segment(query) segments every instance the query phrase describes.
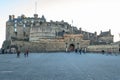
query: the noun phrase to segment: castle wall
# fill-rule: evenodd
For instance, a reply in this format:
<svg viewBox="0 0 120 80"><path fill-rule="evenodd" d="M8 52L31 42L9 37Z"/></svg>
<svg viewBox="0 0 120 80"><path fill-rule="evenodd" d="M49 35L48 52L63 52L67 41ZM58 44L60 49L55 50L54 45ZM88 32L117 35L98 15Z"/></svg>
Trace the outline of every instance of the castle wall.
<svg viewBox="0 0 120 80"><path fill-rule="evenodd" d="M112 43L113 43L113 38L114 37L110 36L105 37L107 36L103 37L99 37L99 40L106 42L107 44Z"/></svg>
<svg viewBox="0 0 120 80"><path fill-rule="evenodd" d="M65 51L65 43L63 42L38 42L40 43L33 42L29 42L19 41L15 41L10 45L17 45L18 47L21 51L22 52L26 51L24 50L28 48L30 49L30 52L52 52Z"/></svg>
<svg viewBox="0 0 120 80"><path fill-rule="evenodd" d="M68 50L70 46L72 44L75 46L74 49L86 48L89 44L89 40L84 40L86 41L82 40L77 42L75 41L71 41L73 42L69 41L68 41L66 45L66 41L65 43L64 39L60 38L62 39L41 39L41 41L39 42L35 42L21 41L14 41L10 44L12 45L16 45L23 53L25 50L25 49L29 48L31 52L39 52L37 53L42 52L54 52L65 51L67 47Z"/></svg>
<svg viewBox="0 0 120 80"><path fill-rule="evenodd" d="M49 42L51 43L47 43L46 50L46 51L50 52L48 51L52 52L53 51L59 52L60 51L65 51L65 45L66 47L65 42Z"/></svg>
<svg viewBox="0 0 120 80"><path fill-rule="evenodd" d="M7 41L11 40L11 36L15 36L14 31L13 23L11 22L6 22L6 39Z"/></svg>
<svg viewBox="0 0 120 80"><path fill-rule="evenodd" d="M87 51L90 52L101 52L103 50L108 53L109 53L113 52L111 53L119 52L119 45L91 45L87 47Z"/></svg>
<svg viewBox="0 0 120 80"><path fill-rule="evenodd" d="M49 39L54 38L55 38L55 32L50 26L48 29L48 26L41 26L37 27L32 27L30 31L30 41L34 42L38 42L40 39L45 38L51 38Z"/></svg>

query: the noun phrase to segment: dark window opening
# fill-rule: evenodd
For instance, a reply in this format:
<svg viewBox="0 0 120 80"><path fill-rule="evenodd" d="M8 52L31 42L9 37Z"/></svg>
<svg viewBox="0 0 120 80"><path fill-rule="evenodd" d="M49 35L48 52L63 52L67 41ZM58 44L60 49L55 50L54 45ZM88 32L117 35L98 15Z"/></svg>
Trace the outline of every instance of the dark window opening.
<svg viewBox="0 0 120 80"><path fill-rule="evenodd" d="M17 32L15 32L15 36L17 36Z"/></svg>

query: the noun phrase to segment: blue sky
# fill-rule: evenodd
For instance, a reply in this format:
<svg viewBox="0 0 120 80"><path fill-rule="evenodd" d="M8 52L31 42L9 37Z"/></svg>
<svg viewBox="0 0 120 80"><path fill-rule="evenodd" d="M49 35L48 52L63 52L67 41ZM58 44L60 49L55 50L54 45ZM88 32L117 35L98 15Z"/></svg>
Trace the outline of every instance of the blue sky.
<svg viewBox="0 0 120 80"><path fill-rule="evenodd" d="M111 29L111 31L114 36L114 41L116 41L120 40L120 38L118 34L120 33L119 29L120 25L120 0L0 0L0 48L2 44L2 43L5 39L5 24L8 19L9 15L13 15L13 13L16 17L18 16L22 16L20 15L25 14L28 18L28 16L32 17L35 12L35 2L37 2L37 13L39 16L40 18L43 14L46 17L47 21L51 20L55 21L59 21L63 20L71 24L73 19L73 25L78 27L79 28L81 27L82 29L87 31L89 32L93 32L97 31L98 35L102 29L102 31L109 31L107 30Z"/></svg>

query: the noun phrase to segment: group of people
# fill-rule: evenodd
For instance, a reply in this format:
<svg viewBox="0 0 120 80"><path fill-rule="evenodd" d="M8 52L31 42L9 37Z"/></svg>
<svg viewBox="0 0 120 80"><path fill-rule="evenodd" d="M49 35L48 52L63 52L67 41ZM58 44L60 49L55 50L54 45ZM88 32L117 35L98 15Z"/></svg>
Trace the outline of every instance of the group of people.
<svg viewBox="0 0 120 80"><path fill-rule="evenodd" d="M81 55L81 53L85 53L86 51L81 48L82 49L75 49L76 54L78 51Z"/></svg>
<svg viewBox="0 0 120 80"><path fill-rule="evenodd" d="M24 56L27 57L28 57L29 51L29 49L26 49L24 53ZM17 57L20 57L20 54L21 52L18 48L17 53Z"/></svg>
<svg viewBox="0 0 120 80"><path fill-rule="evenodd" d="M75 52L75 53L79 52L81 54L86 52L86 49L81 49L83 48L79 49L67 50L67 49L66 47L66 52Z"/></svg>

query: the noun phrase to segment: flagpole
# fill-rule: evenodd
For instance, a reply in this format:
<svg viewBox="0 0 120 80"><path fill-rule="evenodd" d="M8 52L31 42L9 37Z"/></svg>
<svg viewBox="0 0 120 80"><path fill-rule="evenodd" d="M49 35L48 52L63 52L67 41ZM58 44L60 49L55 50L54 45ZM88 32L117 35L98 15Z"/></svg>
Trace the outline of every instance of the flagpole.
<svg viewBox="0 0 120 80"><path fill-rule="evenodd" d="M72 35L73 33L73 19L72 22L72 27L71 25L72 29Z"/></svg>

